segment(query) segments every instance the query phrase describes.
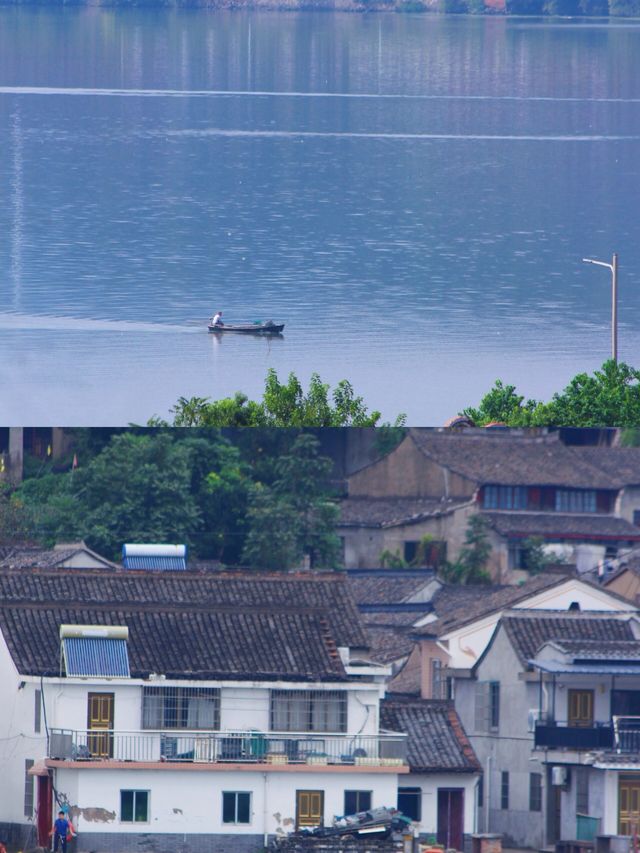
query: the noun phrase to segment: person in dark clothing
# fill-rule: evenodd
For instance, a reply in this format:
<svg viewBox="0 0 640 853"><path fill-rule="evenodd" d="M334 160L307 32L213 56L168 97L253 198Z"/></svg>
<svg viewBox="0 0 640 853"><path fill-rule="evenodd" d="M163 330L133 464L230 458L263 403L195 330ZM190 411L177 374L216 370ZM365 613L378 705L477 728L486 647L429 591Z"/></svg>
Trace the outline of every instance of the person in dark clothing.
<svg viewBox="0 0 640 853"><path fill-rule="evenodd" d="M53 850L57 852L60 845L62 853L67 853L67 844L68 838L72 836L74 832L73 826L70 820L66 816L62 810L58 812L58 816L49 835L54 837L54 845Z"/></svg>

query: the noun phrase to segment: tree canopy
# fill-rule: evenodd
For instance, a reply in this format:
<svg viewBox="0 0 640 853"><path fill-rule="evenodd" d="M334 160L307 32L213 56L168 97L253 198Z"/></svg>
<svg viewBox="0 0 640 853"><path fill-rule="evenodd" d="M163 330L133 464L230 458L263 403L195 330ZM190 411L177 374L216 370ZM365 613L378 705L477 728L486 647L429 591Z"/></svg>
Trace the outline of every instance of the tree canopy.
<svg viewBox="0 0 640 853"><path fill-rule="evenodd" d="M252 427L372 427L379 423L381 415L377 410L370 413L361 396L357 396L350 382L342 379L332 391L329 384L323 383L317 373L312 374L307 392L295 373L290 373L287 382L281 383L274 369L268 369L262 401L252 401L243 393L237 392L234 396L215 401L202 397L180 398L171 411L173 415L173 426ZM404 423L405 415L399 415L393 425L400 426ZM155 418L150 421L150 425L170 425L163 421Z"/></svg>
<svg viewBox="0 0 640 853"><path fill-rule="evenodd" d="M529 399L518 393L515 387L498 380L493 387L481 400L477 408L466 408L463 413L479 427L495 421L513 427L558 426L583 427L638 427L640 423L640 371L625 364L609 360L591 375L582 372L572 379L563 391L555 393L548 403Z"/></svg>

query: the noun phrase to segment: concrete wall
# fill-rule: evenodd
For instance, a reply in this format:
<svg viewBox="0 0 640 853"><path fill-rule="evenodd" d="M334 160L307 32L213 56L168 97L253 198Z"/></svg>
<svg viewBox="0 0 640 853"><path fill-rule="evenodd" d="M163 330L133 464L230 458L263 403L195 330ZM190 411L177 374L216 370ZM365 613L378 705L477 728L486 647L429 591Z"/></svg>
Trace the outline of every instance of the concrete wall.
<svg viewBox="0 0 640 853"><path fill-rule="evenodd" d="M265 833L282 834L291 831L295 824L297 790L324 790L324 809L325 823L329 823L333 817L344 813L345 790L363 790L372 791L372 807L394 805L397 800L398 775L394 773L338 772L311 773L299 772L264 772L259 769L238 771L204 770L122 770L101 768L84 770L60 769L55 771L55 785L59 793L69 804L80 834L96 832L115 836L124 831L138 836L150 833L192 835L233 833L239 837L261 836ZM251 793L251 823L247 825L229 825L222 822L222 791L243 791ZM149 791L149 823L141 824L122 823L120 817L120 790Z"/></svg>
<svg viewBox="0 0 640 853"><path fill-rule="evenodd" d="M500 630L488 654L480 664L477 671L477 681L470 679L456 679L455 706L484 770L484 805L479 814L479 828L483 831L503 833L505 846L540 848L544 846L544 811L529 812L529 782L531 773L545 773L540 759L532 753L533 735L528 732L528 710L537 707L537 685L524 683L518 677L521 666L504 632ZM498 730L490 733L481 730L475 717L476 683L485 681L500 681L500 717ZM509 810L501 809L501 771L509 772Z"/></svg>
<svg viewBox="0 0 640 853"><path fill-rule="evenodd" d="M449 471L426 457L417 447L409 434L399 446L382 459L349 476L349 495L354 496L381 497L393 496L471 498L475 490L475 483Z"/></svg>
<svg viewBox="0 0 640 853"><path fill-rule="evenodd" d="M420 835L436 835L437 829L437 796L439 788L462 788L464 792L464 818L463 831L466 836L475 832L476 798L476 791L478 775L458 773L411 774L399 778L399 787L420 787L422 792L422 819L418 826Z"/></svg>
<svg viewBox="0 0 640 853"><path fill-rule="evenodd" d="M616 503L615 510L615 514L625 519L633 524L633 515L635 510L640 510L640 486L626 486L619 494Z"/></svg>
<svg viewBox="0 0 640 853"><path fill-rule="evenodd" d="M469 516L477 511L476 505L472 503L451 512L416 523L407 524L384 528L350 527L345 526L338 529L338 533L345 540L344 558L346 568L372 568L380 565L380 555L386 550L404 556L404 542L419 541L425 536L430 536L437 541L445 541L447 545L447 559L453 561L458 557L460 549L464 543Z"/></svg>

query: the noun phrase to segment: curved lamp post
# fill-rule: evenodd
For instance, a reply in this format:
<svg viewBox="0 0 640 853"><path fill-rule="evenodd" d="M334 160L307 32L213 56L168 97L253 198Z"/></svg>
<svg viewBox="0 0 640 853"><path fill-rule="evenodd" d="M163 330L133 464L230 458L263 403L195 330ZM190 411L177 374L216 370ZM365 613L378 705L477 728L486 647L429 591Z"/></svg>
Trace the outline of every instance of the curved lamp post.
<svg viewBox="0 0 640 853"><path fill-rule="evenodd" d="M611 270L612 276L612 308L611 337L612 357L613 361L617 363L617 301L618 279L618 255L614 252L611 263L593 259L583 258L583 262L605 267Z"/></svg>

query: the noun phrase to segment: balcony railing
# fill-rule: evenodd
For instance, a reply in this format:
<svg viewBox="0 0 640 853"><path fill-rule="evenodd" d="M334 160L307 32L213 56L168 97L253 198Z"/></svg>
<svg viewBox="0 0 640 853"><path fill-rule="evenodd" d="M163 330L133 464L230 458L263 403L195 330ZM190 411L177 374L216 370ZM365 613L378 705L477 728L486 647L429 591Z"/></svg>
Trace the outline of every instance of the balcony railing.
<svg viewBox="0 0 640 853"><path fill-rule="evenodd" d="M401 766L406 763L406 734L349 735L306 733L266 733L255 731L236 731L214 732L83 730L51 729L48 742L48 758L57 760L86 761L221 763L387 766Z"/></svg>
<svg viewBox="0 0 640 853"><path fill-rule="evenodd" d="M579 750L612 749L614 745L613 725L609 724L596 725L589 727L581 727L552 723L537 723L535 727L534 743L535 747L560 748Z"/></svg>

